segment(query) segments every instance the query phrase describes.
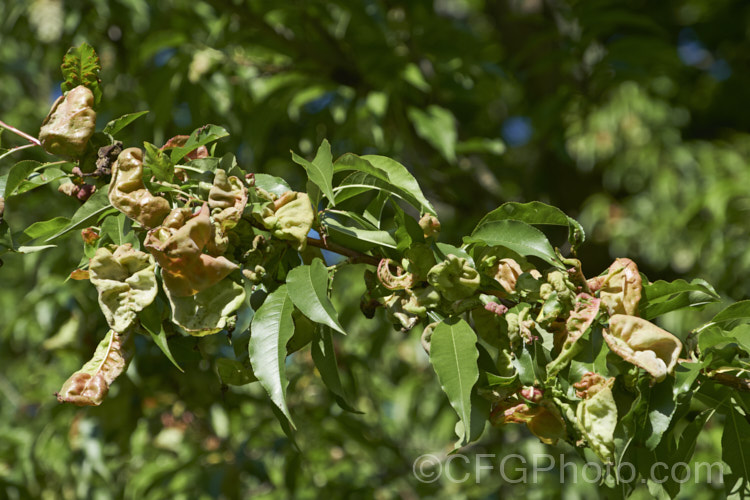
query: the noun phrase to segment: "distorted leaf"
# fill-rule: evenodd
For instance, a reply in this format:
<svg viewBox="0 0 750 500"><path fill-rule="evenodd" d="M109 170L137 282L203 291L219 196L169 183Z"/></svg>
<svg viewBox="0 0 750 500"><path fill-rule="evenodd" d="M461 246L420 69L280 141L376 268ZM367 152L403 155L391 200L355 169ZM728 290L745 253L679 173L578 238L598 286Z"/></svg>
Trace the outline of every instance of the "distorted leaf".
<svg viewBox="0 0 750 500"><path fill-rule="evenodd" d="M221 256L215 257L202 252L211 239L212 229L209 213L208 205L204 204L197 214L191 214L189 209L174 209L166 219L163 225L149 231L144 243L161 267L165 290L169 290L170 295L176 297L184 297L196 294L211 287L222 280L233 271L239 269L238 265Z"/></svg>
<svg viewBox="0 0 750 500"><path fill-rule="evenodd" d="M61 402L66 402L81 406L96 406L101 404L114 380L126 370L134 351L133 346L133 334L129 332L122 334L110 330L105 337L99 344L92 358L66 381L57 395L57 399Z"/></svg>
<svg viewBox="0 0 750 500"><path fill-rule="evenodd" d="M146 228L152 228L158 226L171 210L167 199L151 194L143 183L143 152L138 148L128 148L121 152L112 169L112 180L109 186L108 196L112 205L132 219L137 221Z"/></svg>
<svg viewBox="0 0 750 500"><path fill-rule="evenodd" d="M129 243L118 247L113 250L107 247L99 247L91 260L89 268L91 282L97 288L100 307L111 329L120 333L127 331L132 327L137 318L137 314L154 301L158 291L155 273L155 265L151 256L145 253L133 249Z"/></svg>
<svg viewBox="0 0 750 500"><path fill-rule="evenodd" d="M209 287L189 296L174 295L169 287L164 287L172 307L172 322L180 327L192 336L203 336L216 333L225 328L228 324L229 317L241 307L245 298L245 292L244 287L228 279L224 279Z"/></svg>
<svg viewBox="0 0 750 500"><path fill-rule="evenodd" d="M604 330L603 334L604 338L611 350L627 361L647 371L659 382L663 380L667 374L672 374L677 363L682 347L680 340L670 333L643 319L632 316L617 314L610 317L609 328Z"/></svg>
<svg viewBox="0 0 750 500"><path fill-rule="evenodd" d="M78 86L56 100L51 110L43 122L39 136L40 142L46 151L53 154L71 158L76 158L82 155L89 140L95 132L96 113L93 108L94 104L94 95L86 86Z"/></svg>

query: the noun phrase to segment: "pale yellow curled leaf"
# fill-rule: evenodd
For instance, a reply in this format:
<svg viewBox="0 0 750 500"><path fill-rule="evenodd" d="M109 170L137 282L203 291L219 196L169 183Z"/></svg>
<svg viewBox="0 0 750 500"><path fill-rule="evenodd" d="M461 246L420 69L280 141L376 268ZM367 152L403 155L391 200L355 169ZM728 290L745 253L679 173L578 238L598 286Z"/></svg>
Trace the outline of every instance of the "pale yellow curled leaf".
<svg viewBox="0 0 750 500"><path fill-rule="evenodd" d="M191 296L211 287L222 280L239 266L222 256L214 256L202 253L212 238L212 225L207 204L204 204L199 212L194 215L184 209L174 209L165 220L165 224L149 231L144 243L161 267L164 286L172 296Z"/></svg>
<svg viewBox="0 0 750 500"><path fill-rule="evenodd" d="M44 149L49 153L69 157L76 158L82 155L89 140L95 132L96 113L93 108L94 98L92 91L82 85L74 88L56 100L50 112L43 122L39 136L40 141Z"/></svg>
<svg viewBox="0 0 750 500"><path fill-rule="evenodd" d="M625 258L618 258L611 265L606 276L601 281L601 287L599 291L599 296L609 315L622 314L638 316L638 305L641 298L642 280L636 264L632 260Z"/></svg>
<svg viewBox="0 0 750 500"><path fill-rule="evenodd" d="M565 324L565 328L564 332L565 336L559 355L551 362L547 366L547 374L548 378L554 376L567 365L572 358L577 354L580 349L577 342L589 328L598 314L601 300L585 293L580 293L576 297L571 311Z"/></svg>
<svg viewBox="0 0 750 500"><path fill-rule="evenodd" d="M273 202L273 213L264 213L263 220L264 226L271 231L274 237L284 240L295 242L297 251L302 251L306 248L307 238L314 220L314 213L308 194L289 191Z"/></svg>
<svg viewBox="0 0 750 500"><path fill-rule="evenodd" d="M559 439L565 439L567 434L564 421L556 405L551 400L544 398L541 390L531 387L527 387L520 390L514 395L495 404L490 415L490 421L492 425L501 425L511 423L525 423L530 431L544 443L554 445Z"/></svg>
<svg viewBox="0 0 750 500"><path fill-rule="evenodd" d="M682 347L682 343L677 337L648 321L637 317L617 314L611 317L609 323L609 328L604 330L603 335L606 342L611 350L627 361L645 370L654 377L657 382L663 381L667 374L672 374L677 363Z"/></svg>
<svg viewBox="0 0 750 500"><path fill-rule="evenodd" d="M122 334L110 330L105 337L99 344L92 358L66 381L57 395L57 399L61 402L66 402L81 406L99 406L106 396L113 381L126 370L134 352L133 333L129 332Z"/></svg>
<svg viewBox="0 0 750 500"><path fill-rule="evenodd" d="M242 305L245 298L245 292L244 287L226 278L209 288L190 296L185 297L172 295L169 289L165 288L172 310L172 322L180 327L192 336L203 336L217 333L226 327L230 316Z"/></svg>
<svg viewBox="0 0 750 500"><path fill-rule="evenodd" d="M90 261L89 273L90 281L97 288L100 307L111 329L117 332L125 332L133 326L139 312L152 303L158 292L158 287L155 274L155 263L149 254L133 249L130 243L115 247L100 247Z"/></svg>
<svg viewBox="0 0 750 500"><path fill-rule="evenodd" d="M503 259L498 259L491 268L491 275L499 282L506 292L511 293L515 291L517 279L523 272L518 262L510 258Z"/></svg>
<svg viewBox="0 0 750 500"><path fill-rule="evenodd" d="M433 266L428 273L427 279L429 283L435 287L446 300L453 301L459 300L467 298L473 294L479 286L480 282L480 276L476 269L473 268L465 258L460 258L450 253L444 261Z"/></svg>
<svg viewBox="0 0 750 500"><path fill-rule="evenodd" d="M109 186L108 197L113 206L146 228L152 228L160 225L170 211L169 203L165 198L154 195L147 190L143 182L143 154L141 150L133 147L122 150L112 168L112 180Z"/></svg>
<svg viewBox="0 0 750 500"><path fill-rule="evenodd" d="M576 411L576 425L590 447L604 463L614 463L614 434L618 416L617 408L611 388L615 378L613 377L601 383L593 385L581 395L585 398L578 405Z"/></svg>
<svg viewBox="0 0 750 500"><path fill-rule="evenodd" d="M238 222L242 214L248 199L248 192L242 181L236 176L227 176L223 169L217 169L215 175L212 187L210 188L208 201L209 207L212 211L219 209L221 211L214 214L214 218L223 224L232 224L232 228Z"/></svg>

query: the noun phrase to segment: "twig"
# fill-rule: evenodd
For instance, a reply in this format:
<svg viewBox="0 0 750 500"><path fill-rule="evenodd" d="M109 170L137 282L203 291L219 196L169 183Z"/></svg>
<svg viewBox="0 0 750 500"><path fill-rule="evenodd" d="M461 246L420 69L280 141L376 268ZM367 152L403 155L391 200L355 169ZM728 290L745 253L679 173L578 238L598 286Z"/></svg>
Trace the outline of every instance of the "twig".
<svg viewBox="0 0 750 500"><path fill-rule="evenodd" d="M26 139L36 146L41 146L41 142L36 138L12 126L11 126L0 120L0 127L4 128Z"/></svg>
<svg viewBox="0 0 750 500"><path fill-rule="evenodd" d="M377 267L380 261L379 258L361 253L355 250L350 249L330 241L325 242L321 239L308 237L307 242L309 245L334 252L349 258L352 263L366 263Z"/></svg>
<svg viewBox="0 0 750 500"><path fill-rule="evenodd" d="M725 385L740 391L746 392L750 392L750 379L737 377L723 373L715 373L709 376L710 379L720 384Z"/></svg>
<svg viewBox="0 0 750 500"><path fill-rule="evenodd" d="M8 150L4 153L0 155L0 160L1 160L10 155L21 150L38 146L35 144L26 144L12 148Z"/></svg>

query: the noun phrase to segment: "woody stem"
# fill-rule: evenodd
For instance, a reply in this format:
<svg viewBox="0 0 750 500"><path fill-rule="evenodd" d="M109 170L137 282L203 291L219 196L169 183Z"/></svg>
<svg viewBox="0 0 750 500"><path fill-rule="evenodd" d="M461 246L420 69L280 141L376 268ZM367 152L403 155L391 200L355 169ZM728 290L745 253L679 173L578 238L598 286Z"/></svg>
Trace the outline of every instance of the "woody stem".
<svg viewBox="0 0 750 500"><path fill-rule="evenodd" d="M307 244L312 246L331 251L338 254L348 257L352 263L366 263L374 266L378 266L380 259L376 257L364 254L352 249L347 248L341 245L335 243L329 240L324 241L321 239L309 237L307 239Z"/></svg>
<svg viewBox="0 0 750 500"><path fill-rule="evenodd" d="M41 146L41 142L36 138L0 120L0 127L4 128L26 139L36 146Z"/></svg>

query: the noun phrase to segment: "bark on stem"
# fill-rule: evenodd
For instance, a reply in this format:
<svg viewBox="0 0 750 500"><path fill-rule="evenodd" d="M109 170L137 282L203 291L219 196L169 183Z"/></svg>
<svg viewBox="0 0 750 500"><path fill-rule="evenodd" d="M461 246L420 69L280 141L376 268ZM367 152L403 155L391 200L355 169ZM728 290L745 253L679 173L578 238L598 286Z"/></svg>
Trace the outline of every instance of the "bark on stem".
<svg viewBox="0 0 750 500"><path fill-rule="evenodd" d="M33 144L37 146L41 146L41 142L36 138L0 120L0 127L8 130L24 138L29 141Z"/></svg>

